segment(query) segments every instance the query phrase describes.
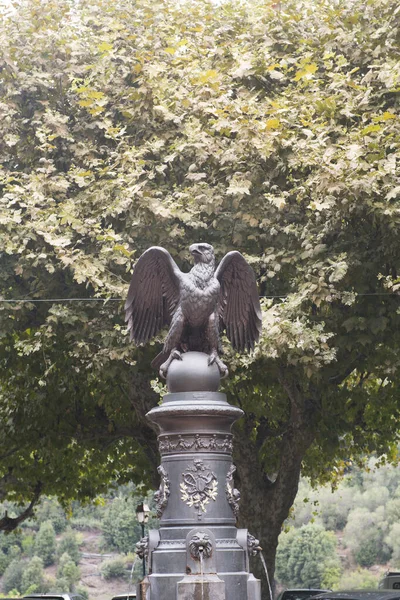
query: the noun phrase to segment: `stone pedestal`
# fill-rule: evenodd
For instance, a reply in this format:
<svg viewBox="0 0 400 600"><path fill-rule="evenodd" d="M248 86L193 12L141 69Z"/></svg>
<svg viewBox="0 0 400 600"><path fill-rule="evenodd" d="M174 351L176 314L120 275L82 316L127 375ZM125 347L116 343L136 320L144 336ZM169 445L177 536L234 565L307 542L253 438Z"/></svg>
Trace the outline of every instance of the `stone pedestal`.
<svg viewBox="0 0 400 600"><path fill-rule="evenodd" d="M247 531L236 528L240 494L234 486L233 476L235 468L232 462L232 441L231 424L242 415L241 409L229 405L224 394L218 392L219 374L217 365L207 366L207 354L188 352L181 361L176 360L171 363L167 381L170 392L164 396L162 404L148 412L148 418L158 425L160 433L158 437L161 460L159 470L161 481L156 497L160 529L150 531L147 550L149 587L144 597L148 600L261 600L260 585L249 572L249 551Z"/></svg>

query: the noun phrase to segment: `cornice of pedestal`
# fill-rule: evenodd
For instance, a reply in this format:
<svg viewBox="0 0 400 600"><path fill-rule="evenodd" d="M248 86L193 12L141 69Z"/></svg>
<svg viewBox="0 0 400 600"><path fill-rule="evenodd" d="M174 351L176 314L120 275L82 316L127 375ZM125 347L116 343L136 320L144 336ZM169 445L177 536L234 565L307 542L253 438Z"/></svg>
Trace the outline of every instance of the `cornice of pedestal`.
<svg viewBox="0 0 400 600"><path fill-rule="evenodd" d="M239 418L244 414L242 410L236 407L230 406L219 406L212 403L204 403L200 405L193 403L189 403L184 406L169 405L157 407L148 412L146 416L153 421L158 422L164 415L165 417L172 416L209 416L225 418L230 418L231 422L232 422Z"/></svg>
<svg viewBox="0 0 400 600"><path fill-rule="evenodd" d="M226 395L219 392L180 392L168 394L164 397L162 404L150 410L146 416L154 422L158 423L162 421L163 417L192 417L206 416L226 419L228 423L232 423L244 414L240 408L230 405L226 399Z"/></svg>

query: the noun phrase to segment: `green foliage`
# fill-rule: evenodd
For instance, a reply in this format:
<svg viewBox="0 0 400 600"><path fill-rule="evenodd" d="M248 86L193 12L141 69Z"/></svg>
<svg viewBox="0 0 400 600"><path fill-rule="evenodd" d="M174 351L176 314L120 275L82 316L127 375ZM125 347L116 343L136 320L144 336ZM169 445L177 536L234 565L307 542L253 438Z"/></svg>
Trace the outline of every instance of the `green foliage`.
<svg viewBox="0 0 400 600"><path fill-rule="evenodd" d="M8 554L12 560L18 558L20 558L22 553L21 548L19 545L15 544L15 545L10 546Z"/></svg>
<svg viewBox="0 0 400 600"><path fill-rule="evenodd" d="M57 556L60 557L67 552L71 560L72 559L75 564L79 563L81 556L79 549L79 545L77 540L76 535L72 530L68 530L63 536L58 544L57 549Z"/></svg>
<svg viewBox="0 0 400 600"><path fill-rule="evenodd" d="M386 507L386 513L387 519L389 523L393 523L400 522L400 499L397 494L397 497L393 498L387 502Z"/></svg>
<svg viewBox="0 0 400 600"><path fill-rule="evenodd" d="M342 530L346 524L349 512L354 505L354 489L349 487L346 482L340 483L334 493L330 486L325 486L317 488L312 488L307 480L302 479L300 483L298 493L293 508L293 523L298 527L311 521L321 522L325 529L335 531Z"/></svg>
<svg viewBox="0 0 400 600"><path fill-rule="evenodd" d="M368 589L377 589L379 580L379 576L375 575L366 569L357 569L356 571L343 573L343 574L340 580L334 587L335 590Z"/></svg>
<svg viewBox="0 0 400 600"><path fill-rule="evenodd" d="M136 517L135 509L137 504L134 499L116 498L108 505L103 522L103 536L108 548L117 550L122 553L133 552L136 543L141 537L141 529Z"/></svg>
<svg viewBox="0 0 400 600"><path fill-rule="evenodd" d="M58 566L57 573L58 581L63 580L68 581L68 590L71 590L75 584L79 581L80 577L80 572L79 568L69 554L66 551L60 558Z"/></svg>
<svg viewBox="0 0 400 600"><path fill-rule="evenodd" d="M328 560L326 561L324 571L323 578L321 584L323 589L335 589L341 579L342 573L342 568L339 560L335 557L334 559Z"/></svg>
<svg viewBox="0 0 400 600"><path fill-rule="evenodd" d="M76 517L71 522L71 528L80 531L97 531L102 529L102 521L99 519L88 519L85 517Z"/></svg>
<svg viewBox="0 0 400 600"><path fill-rule="evenodd" d="M41 524L39 531L36 535L34 546L34 551L35 555L39 556L43 561L44 566L48 566L54 563L56 550L56 539L54 529L52 524L50 521L46 521Z"/></svg>
<svg viewBox="0 0 400 600"><path fill-rule="evenodd" d="M276 576L281 583L290 587L319 587L326 585L327 581L331 582L336 580L340 571L340 565L336 557L336 540L333 533L325 531L321 526L314 524L307 524L298 529L291 529L286 533L281 533L276 558Z"/></svg>
<svg viewBox="0 0 400 600"><path fill-rule="evenodd" d="M11 554L15 558L21 552L22 542L22 537L21 532L17 531L13 531L13 532L5 534L4 532L0 532L0 548L7 554Z"/></svg>
<svg viewBox="0 0 400 600"><path fill-rule="evenodd" d="M67 577L60 577L55 580L51 581L48 586L48 591L52 593L64 593L67 591L72 591L82 596L84 600L89 600L89 594L87 589L83 587L77 586L71 582L71 578ZM71 560L71 564L75 569L76 567ZM67 573L69 570L67 568Z"/></svg>
<svg viewBox="0 0 400 600"><path fill-rule="evenodd" d="M21 581L21 591L23 594L30 593L36 593L44 591L43 589L44 579L43 563L42 559L35 555L29 562L27 566L24 566L24 569Z"/></svg>
<svg viewBox="0 0 400 600"><path fill-rule="evenodd" d="M351 550L353 560L360 566L370 566L376 563L385 563L390 559L392 566L400 565L400 548L398 542L400 531L398 525L400 514L399 490L400 468L387 465L377 468L378 461L372 457L366 461L365 468L352 467L333 491L329 486L313 488L305 478L301 480L298 493L288 525L293 524L297 527L310 522L316 522L335 532L343 531L340 542ZM330 588L334 585L326 585Z"/></svg>
<svg viewBox="0 0 400 600"><path fill-rule="evenodd" d="M103 562L100 568L100 572L104 579L109 580L117 578L121 578L126 576L126 568L124 559L120 558L116 558L118 559L107 560Z"/></svg>
<svg viewBox="0 0 400 600"><path fill-rule="evenodd" d="M82 587L78 586L76 589L76 593L82 596L83 600L89 600L89 593L87 589L87 588Z"/></svg>
<svg viewBox="0 0 400 600"><path fill-rule="evenodd" d="M72 513L70 519L71 528L79 530L82 529L87 529L98 530L102 528L101 524L105 510L105 499L102 497L98 497L88 505L83 505L76 501L71 503L71 509Z"/></svg>
<svg viewBox="0 0 400 600"><path fill-rule="evenodd" d="M390 492L386 486L381 486L377 485L368 489L362 493L360 492L355 494L354 502L354 506L367 508L370 512L374 512L377 508L381 506L385 506L390 496Z"/></svg>
<svg viewBox="0 0 400 600"><path fill-rule="evenodd" d="M0 576L3 575L4 572L8 565L10 561L8 555L6 554L1 550L0 551Z"/></svg>
<svg viewBox="0 0 400 600"><path fill-rule="evenodd" d="M12 590L21 590L22 578L25 567L25 563L19 559L13 559L7 567L4 573L2 581L2 590L5 592L9 592Z"/></svg>
<svg viewBox="0 0 400 600"><path fill-rule="evenodd" d="M376 563L385 563L390 556L390 552L384 540L388 525L385 519L384 506L379 506L376 511L370 512L366 507L355 508L349 513L348 522L344 530L343 542L351 549L358 564L364 567L368 567Z"/></svg>
<svg viewBox="0 0 400 600"><path fill-rule="evenodd" d="M400 568L400 523L397 522L392 523L384 540L387 545L391 551L391 564L397 568Z"/></svg>
<svg viewBox="0 0 400 600"><path fill-rule="evenodd" d="M67 527L67 520L65 512L55 498L44 498L35 511L35 518L28 521L27 525L31 528L39 528L42 523L49 520L52 523L55 533L58 534L62 533Z"/></svg>
<svg viewBox="0 0 400 600"><path fill-rule="evenodd" d="M57 593L65 593L65 591L70 591L69 587L69 583L67 579L63 578L57 578L55 582L53 583L51 587L51 591Z"/></svg>
<svg viewBox="0 0 400 600"><path fill-rule="evenodd" d="M9 534L5 534L2 532L0 532L0 577L13 559L20 558L21 554L21 547L23 540L19 532L13 532Z"/></svg>
<svg viewBox="0 0 400 600"><path fill-rule="evenodd" d="M22 549L23 553L27 556L32 556L33 552L34 552L35 536L30 534L28 534L23 537L21 542L22 544Z"/></svg>

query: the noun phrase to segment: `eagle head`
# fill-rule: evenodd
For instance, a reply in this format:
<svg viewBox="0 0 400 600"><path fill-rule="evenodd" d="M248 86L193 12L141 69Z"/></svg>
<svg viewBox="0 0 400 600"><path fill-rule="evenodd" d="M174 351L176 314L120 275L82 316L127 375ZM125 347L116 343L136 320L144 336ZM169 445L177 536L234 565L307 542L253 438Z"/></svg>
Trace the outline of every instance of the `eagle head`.
<svg viewBox="0 0 400 600"><path fill-rule="evenodd" d="M215 261L214 251L213 246L207 243L197 243L191 245L189 249L190 252L194 258L195 264L202 263L209 264Z"/></svg>

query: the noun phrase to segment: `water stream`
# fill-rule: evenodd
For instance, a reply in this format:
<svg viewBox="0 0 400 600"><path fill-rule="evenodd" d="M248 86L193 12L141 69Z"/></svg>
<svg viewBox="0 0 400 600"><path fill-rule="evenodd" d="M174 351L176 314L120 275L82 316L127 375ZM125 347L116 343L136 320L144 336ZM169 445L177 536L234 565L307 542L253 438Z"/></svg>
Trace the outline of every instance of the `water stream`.
<svg viewBox="0 0 400 600"><path fill-rule="evenodd" d="M270 600L272 600L273 596L272 597L272 592L267 566L264 557L261 551L260 552L259 554L264 568L267 580L269 591L270 596Z"/></svg>
<svg viewBox="0 0 400 600"><path fill-rule="evenodd" d="M129 591L132 591L132 583L134 570L136 563L139 558L137 555L136 555L133 560L133 562L130 575L129 584Z"/></svg>
<svg viewBox="0 0 400 600"><path fill-rule="evenodd" d="M200 562L200 567L201 585L201 600L204 600L204 583L203 564L203 553L201 550L199 554Z"/></svg>

